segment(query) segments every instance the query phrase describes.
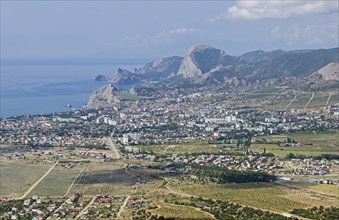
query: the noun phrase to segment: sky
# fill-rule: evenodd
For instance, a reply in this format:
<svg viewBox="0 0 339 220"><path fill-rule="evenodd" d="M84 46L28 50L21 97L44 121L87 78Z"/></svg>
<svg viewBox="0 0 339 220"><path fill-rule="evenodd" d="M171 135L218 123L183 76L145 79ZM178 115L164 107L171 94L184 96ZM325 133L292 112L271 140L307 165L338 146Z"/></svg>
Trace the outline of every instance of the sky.
<svg viewBox="0 0 339 220"><path fill-rule="evenodd" d="M307 1L270 0L232 1L95 1L21 1L1 0L1 60L13 61L17 62L39 60L75 60L119 62L139 60L144 61L174 55L184 56L191 47L196 44L204 44L223 49L227 54L238 55L255 50L263 50L268 51L278 49L288 50L330 48L338 47L339 6L337 0Z"/></svg>

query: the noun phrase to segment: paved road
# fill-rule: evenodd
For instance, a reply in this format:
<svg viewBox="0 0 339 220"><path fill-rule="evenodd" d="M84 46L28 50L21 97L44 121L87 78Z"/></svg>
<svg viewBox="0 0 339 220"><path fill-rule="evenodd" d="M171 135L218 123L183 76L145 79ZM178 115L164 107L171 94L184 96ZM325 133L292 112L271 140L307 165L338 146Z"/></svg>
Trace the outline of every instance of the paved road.
<svg viewBox="0 0 339 220"><path fill-rule="evenodd" d="M106 143L107 141L108 146L112 151L114 155L113 156L114 159L120 159L121 157L115 146L112 141L111 138L106 138Z"/></svg>
<svg viewBox="0 0 339 220"><path fill-rule="evenodd" d="M59 160L43 175L36 183L35 183L26 191L24 195L19 198L20 199L24 199L38 184L52 171L57 164L58 164Z"/></svg>

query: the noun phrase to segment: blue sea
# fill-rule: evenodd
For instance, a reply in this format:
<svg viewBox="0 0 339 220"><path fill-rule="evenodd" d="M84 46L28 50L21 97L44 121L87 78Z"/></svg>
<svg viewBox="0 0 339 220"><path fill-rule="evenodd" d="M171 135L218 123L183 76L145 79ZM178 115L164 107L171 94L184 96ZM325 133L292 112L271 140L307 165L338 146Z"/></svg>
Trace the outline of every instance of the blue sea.
<svg viewBox="0 0 339 220"><path fill-rule="evenodd" d="M138 64L124 65L115 64L117 65L1 65L1 76L0 117L18 116L21 115L60 112L69 110L68 105L78 108L86 104L92 92L96 89L108 83L106 82L100 82L92 80L96 75L101 74L111 76L115 73L118 67L131 70L135 67L142 66ZM117 85L118 87L128 89L134 85Z"/></svg>

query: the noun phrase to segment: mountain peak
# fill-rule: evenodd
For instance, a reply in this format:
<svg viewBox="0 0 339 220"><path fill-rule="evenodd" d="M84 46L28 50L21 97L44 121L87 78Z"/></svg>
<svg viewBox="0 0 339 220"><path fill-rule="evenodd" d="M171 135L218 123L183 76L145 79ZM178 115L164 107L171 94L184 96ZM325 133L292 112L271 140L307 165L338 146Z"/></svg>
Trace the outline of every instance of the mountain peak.
<svg viewBox="0 0 339 220"><path fill-rule="evenodd" d="M196 76L204 74L208 72L214 68L215 66L219 64L221 59L225 54L224 50L217 49L207 45L194 45L188 52L187 56L184 59L179 69L178 74L178 75L182 75L186 78L193 78Z"/></svg>
<svg viewBox="0 0 339 220"><path fill-rule="evenodd" d="M208 45L198 44L193 45L189 50L189 54L190 53L194 51L200 51L204 50L213 49L215 50L216 48L213 47Z"/></svg>

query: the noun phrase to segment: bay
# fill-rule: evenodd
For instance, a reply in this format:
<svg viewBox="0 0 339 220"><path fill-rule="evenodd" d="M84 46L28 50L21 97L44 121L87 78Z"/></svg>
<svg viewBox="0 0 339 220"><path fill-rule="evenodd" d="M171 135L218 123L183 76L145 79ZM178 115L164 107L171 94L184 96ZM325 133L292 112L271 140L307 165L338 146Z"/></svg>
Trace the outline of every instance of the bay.
<svg viewBox="0 0 339 220"><path fill-rule="evenodd" d="M106 82L100 82L92 80L96 75L101 74L111 76L115 73L118 67L131 70L135 67L142 66L138 64L123 65L116 64L112 65L2 65L1 70L0 83L1 87L0 106L0 117L5 117L32 114L50 113L55 112L68 111L67 105L71 105L76 108L78 108L86 104L92 92L96 89L108 83ZM116 86L127 89L134 85L116 85Z"/></svg>

